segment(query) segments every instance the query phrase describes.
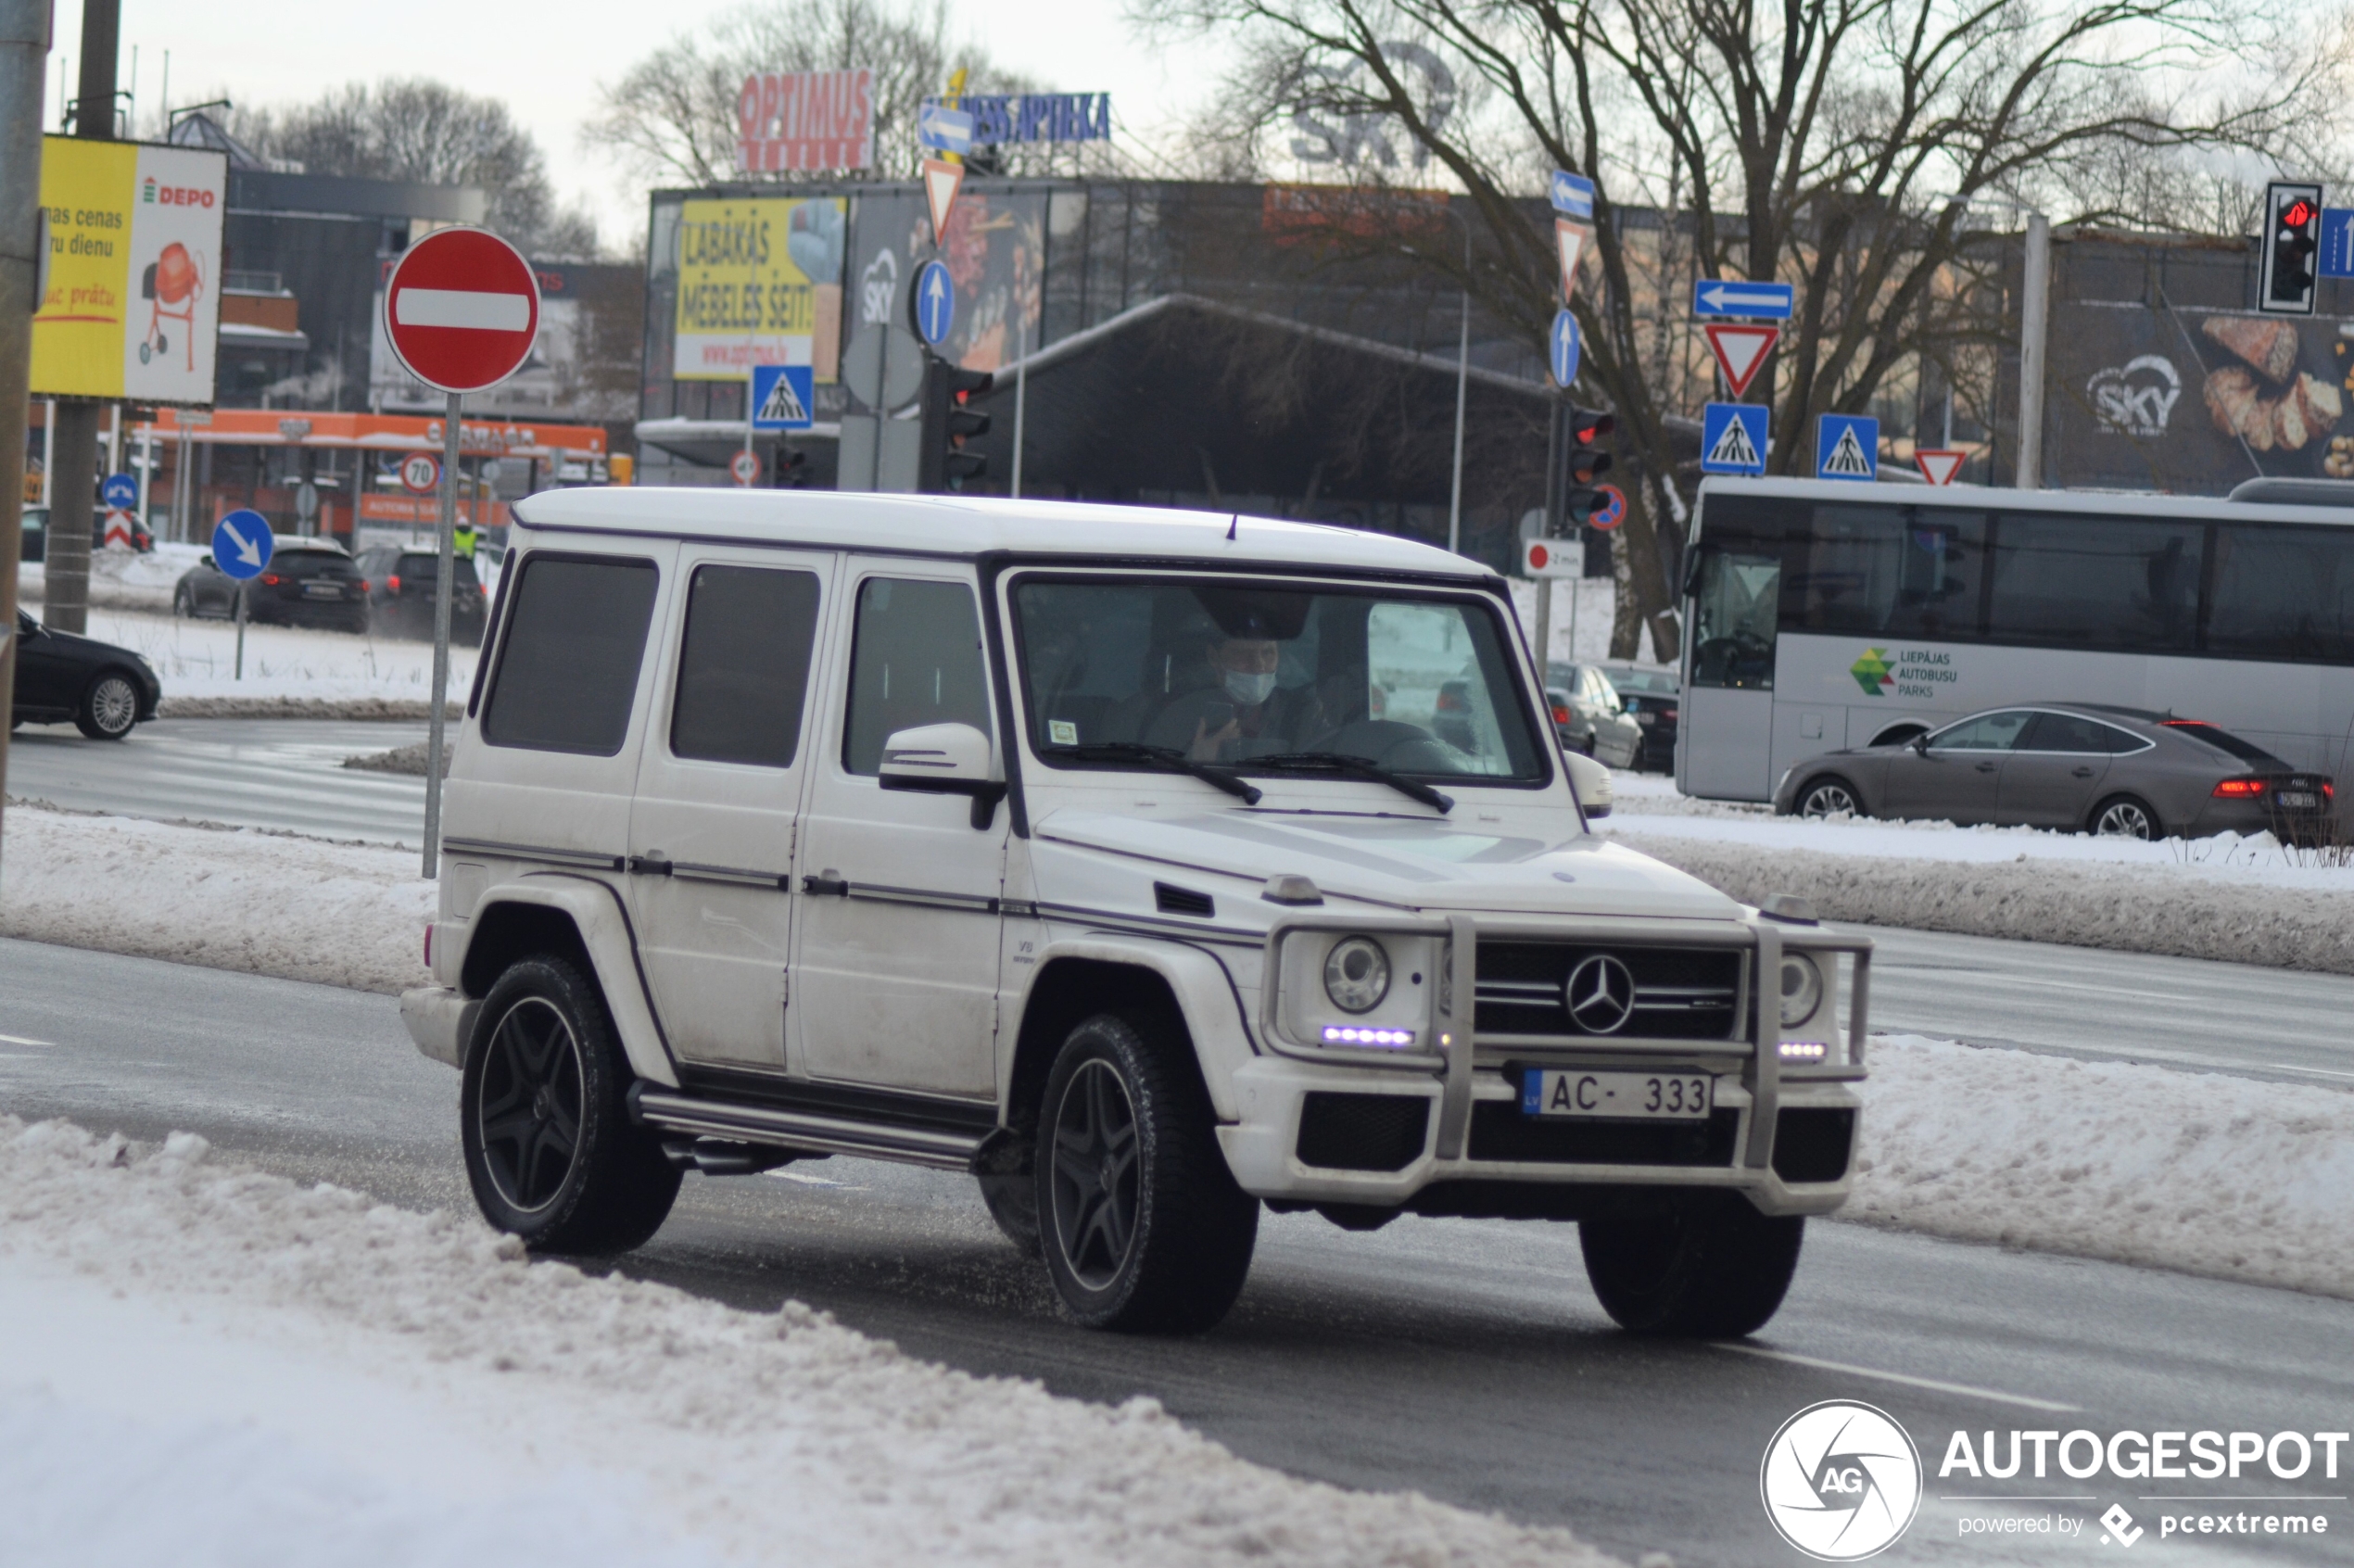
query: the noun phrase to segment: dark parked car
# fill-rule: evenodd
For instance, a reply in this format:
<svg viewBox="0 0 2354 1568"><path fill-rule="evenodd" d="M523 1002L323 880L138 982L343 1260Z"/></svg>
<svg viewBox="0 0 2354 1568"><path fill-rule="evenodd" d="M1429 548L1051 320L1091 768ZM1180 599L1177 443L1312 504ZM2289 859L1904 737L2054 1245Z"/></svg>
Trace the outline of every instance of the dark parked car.
<svg viewBox="0 0 2354 1568"><path fill-rule="evenodd" d="M323 539L292 537L278 541L264 572L242 585L221 570L209 553L183 575L174 588L173 608L177 616L234 618L240 591L246 596L248 621L363 632L370 628L370 585L342 548Z"/></svg>
<svg viewBox="0 0 2354 1568"><path fill-rule="evenodd" d="M121 740L139 722L154 718L160 697L160 682L143 656L120 647L48 628L20 611L17 619L18 640L11 724L74 722L85 736L97 740Z"/></svg>
<svg viewBox="0 0 2354 1568"><path fill-rule="evenodd" d="M1815 817L1841 813L2051 828L2149 839L2270 831L2287 842L2317 843L2330 837L2335 789L2331 778L2299 769L2211 723L2105 704L2018 706L1981 713L1905 742L1828 752L1791 768L1776 790L1776 811Z"/></svg>
<svg viewBox="0 0 2354 1568"><path fill-rule="evenodd" d="M1626 713L1621 697L1597 665L1552 662L1547 667L1549 706L1563 744L1614 768L1635 767L1643 735L1640 727Z"/></svg>
<svg viewBox="0 0 2354 1568"><path fill-rule="evenodd" d="M20 513L20 561L28 563L45 562L47 529L50 509L45 507L26 507ZM133 517L132 524L133 548L140 552L151 552L156 545L152 534ZM103 548L107 513L102 506L95 512L93 526L93 549Z"/></svg>
<svg viewBox="0 0 2354 1568"><path fill-rule="evenodd" d="M1643 771L1671 772L1675 765L1675 749L1680 716L1679 676L1676 670L1612 664L1599 666L1622 699L1626 712L1643 729L1643 745L1635 767Z"/></svg>
<svg viewBox="0 0 2354 1568"><path fill-rule="evenodd" d="M432 638L434 626L434 599L438 580L437 559L432 551L382 547L362 553L359 571L370 582L379 629L395 636ZM485 598L472 558L456 557L451 611L452 641L478 644L484 629Z"/></svg>

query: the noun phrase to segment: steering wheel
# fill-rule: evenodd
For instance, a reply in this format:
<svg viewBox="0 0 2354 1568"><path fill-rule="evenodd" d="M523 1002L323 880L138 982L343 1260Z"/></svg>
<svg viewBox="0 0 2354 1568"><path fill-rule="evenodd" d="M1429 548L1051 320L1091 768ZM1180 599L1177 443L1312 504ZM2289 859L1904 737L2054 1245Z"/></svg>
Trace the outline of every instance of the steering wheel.
<svg viewBox="0 0 2354 1568"><path fill-rule="evenodd" d="M1370 718L1351 722L1303 749L1335 752L1364 758L1383 767L1405 773L1453 772L1445 747L1425 728L1407 722Z"/></svg>

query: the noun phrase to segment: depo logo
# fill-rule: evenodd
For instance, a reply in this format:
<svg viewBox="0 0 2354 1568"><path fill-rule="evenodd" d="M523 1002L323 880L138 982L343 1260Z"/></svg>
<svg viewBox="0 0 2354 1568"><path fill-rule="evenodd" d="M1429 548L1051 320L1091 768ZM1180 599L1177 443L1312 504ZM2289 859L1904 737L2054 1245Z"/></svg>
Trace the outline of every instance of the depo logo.
<svg viewBox="0 0 2354 1568"><path fill-rule="evenodd" d="M1802 1410L1786 1422L1768 1444L1761 1469L1761 1494L1770 1522L1786 1541L1804 1554L1825 1562L1850 1562L1870 1557L1899 1539L1915 1517L1922 1492L1922 1467L1917 1449L1904 1429L1886 1413L1869 1405L1827 1400Z"/></svg>
<svg viewBox="0 0 2354 1568"><path fill-rule="evenodd" d="M143 183L143 201L149 204L172 205L210 208L214 203L214 193L209 189L196 187L178 187L159 184L151 175Z"/></svg>

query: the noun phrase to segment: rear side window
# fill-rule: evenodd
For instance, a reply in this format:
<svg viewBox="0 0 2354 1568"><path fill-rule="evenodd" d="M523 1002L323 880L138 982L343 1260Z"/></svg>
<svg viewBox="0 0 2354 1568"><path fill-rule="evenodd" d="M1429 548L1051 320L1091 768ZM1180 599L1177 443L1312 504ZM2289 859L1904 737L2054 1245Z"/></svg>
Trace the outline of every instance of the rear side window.
<svg viewBox="0 0 2354 1568"><path fill-rule="evenodd" d="M2131 752L2140 743L2133 738L2096 721L2078 715L2045 713L2037 714L2016 750L2038 752L2104 754Z"/></svg>
<svg viewBox="0 0 2354 1568"><path fill-rule="evenodd" d="M876 776L887 737L900 730L940 723L963 723L993 735L978 616L972 591L964 584L877 577L862 583L859 593L843 755L847 772Z"/></svg>
<svg viewBox="0 0 2354 1568"><path fill-rule="evenodd" d="M533 558L525 562L482 724L483 738L492 745L607 756L618 753L626 737L658 580L652 562Z"/></svg>
<svg viewBox="0 0 2354 1568"><path fill-rule="evenodd" d="M2257 765L2285 767L2286 764L2262 748L2208 722L2193 720L2165 720L2166 727L2200 741L2239 761Z"/></svg>
<svg viewBox="0 0 2354 1568"><path fill-rule="evenodd" d="M818 578L808 572L705 564L691 578L671 733L671 752L683 758L778 767L791 766L797 752L818 606Z"/></svg>

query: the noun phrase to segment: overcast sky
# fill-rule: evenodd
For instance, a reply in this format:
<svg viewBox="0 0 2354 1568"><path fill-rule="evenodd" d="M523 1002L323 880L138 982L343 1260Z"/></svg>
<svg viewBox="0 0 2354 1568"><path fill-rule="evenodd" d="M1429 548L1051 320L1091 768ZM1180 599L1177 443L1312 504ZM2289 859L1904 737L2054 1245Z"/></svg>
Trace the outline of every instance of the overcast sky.
<svg viewBox="0 0 2354 1568"><path fill-rule="evenodd" d="M594 101L594 88L673 36L734 6L740 0L671 0L658 6L598 0L530 4L503 0L236 0L225 5L191 5L183 0L122 0L120 85L132 87L132 47L137 45L139 135L155 137L162 106L164 53L170 51L170 96L176 106L225 95L244 107L296 102L348 82L394 76L436 76L469 92L500 97L538 138L563 198L588 197L611 245L621 246L644 217L641 196L610 163L577 147L577 129ZM1147 131L1165 124L1194 100L1210 63L1196 51L1140 47L1122 19L1120 0L1021 0L1021 4L961 4L951 7L957 23L999 59L1057 91L1110 91L1118 122ZM80 0L57 0L57 45L50 61L47 128L58 127L58 59L69 56L67 95L79 70Z"/></svg>

